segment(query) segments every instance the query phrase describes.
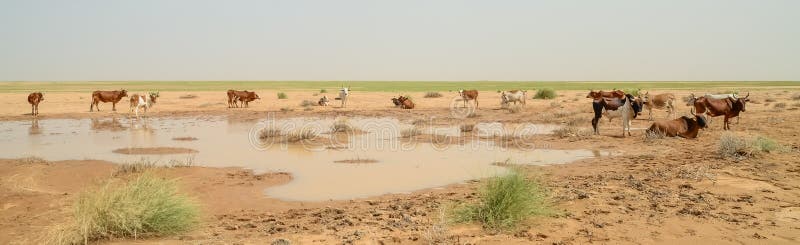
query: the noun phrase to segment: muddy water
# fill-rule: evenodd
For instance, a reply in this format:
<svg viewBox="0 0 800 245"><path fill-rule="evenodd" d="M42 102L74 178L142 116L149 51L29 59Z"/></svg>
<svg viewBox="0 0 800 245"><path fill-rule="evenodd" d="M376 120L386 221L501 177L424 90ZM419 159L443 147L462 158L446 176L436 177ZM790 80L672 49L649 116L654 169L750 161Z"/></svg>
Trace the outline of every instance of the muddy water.
<svg viewBox="0 0 800 245"><path fill-rule="evenodd" d="M354 134L331 133L331 125L343 119L323 118L296 118L245 122L230 121L223 117L211 117L203 119L174 119L156 118L141 120L130 120L126 118L81 120L59 119L32 121L0 122L0 158L13 158L36 156L50 160L95 159L117 162L133 162L144 158L164 165L176 162L191 162L195 165L213 167L244 167L259 172L282 171L291 173L294 179L287 184L265 190L265 195L285 200L312 201L361 198L390 193L403 193L446 185L506 173L506 169L492 163L509 161L518 164L559 164L605 154L590 150L510 149L499 147L492 142L476 138L465 144L439 144L403 139L400 132L417 126L391 118L354 118L345 120L347 124L359 130ZM545 125L525 125L475 124L476 135L495 135L548 133L554 127ZM266 141L259 140L257 136L261 128L275 128L287 133L305 129L317 132L320 136L312 142L288 144L276 137ZM117 154L112 151L122 148L150 148L154 147L172 147L192 149L198 152L189 154L137 155ZM422 128L423 132L435 134L466 137L455 128L433 126ZM335 162L361 159L376 160L372 163L358 164ZM174 137L197 137L195 141L174 141Z"/></svg>

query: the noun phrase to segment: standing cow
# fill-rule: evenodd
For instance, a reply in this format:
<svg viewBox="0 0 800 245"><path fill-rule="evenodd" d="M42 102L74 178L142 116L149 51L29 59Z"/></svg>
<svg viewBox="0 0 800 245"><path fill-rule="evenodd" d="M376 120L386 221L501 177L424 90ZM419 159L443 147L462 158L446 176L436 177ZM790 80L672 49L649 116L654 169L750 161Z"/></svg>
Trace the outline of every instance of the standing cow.
<svg viewBox="0 0 800 245"><path fill-rule="evenodd" d="M90 112L92 112L94 107L100 112L99 106L100 101L104 103L111 102L112 104L112 111L116 111L115 106L122 98L128 96L126 90L122 89L123 90L107 91L94 91L92 94L92 102L90 105Z"/></svg>
<svg viewBox="0 0 800 245"><path fill-rule="evenodd" d="M351 91L349 87L342 87L340 90L339 95L340 96L334 99L337 100L341 100L341 108L345 108L347 103L347 99Z"/></svg>
<svg viewBox="0 0 800 245"><path fill-rule="evenodd" d="M649 120L653 121L652 109L666 110L668 115L666 119L672 119L674 115L675 111L674 107L675 97L674 95L670 93L658 94L650 96L648 90L642 97L644 109L648 111L649 116Z"/></svg>
<svg viewBox="0 0 800 245"><path fill-rule="evenodd" d="M246 90L242 91L232 90L228 90L226 94L228 98L228 108L238 108L239 106L238 101L242 103L242 107L249 107L249 103L255 100L260 98L255 92Z"/></svg>
<svg viewBox="0 0 800 245"><path fill-rule="evenodd" d="M526 105L526 92L528 91L522 90L513 90L509 91L501 91L501 105L507 106L510 102L514 102L515 106L519 101L523 106Z"/></svg>
<svg viewBox="0 0 800 245"><path fill-rule="evenodd" d="M31 104L32 109L31 115L35 116L39 114L38 106L40 102L44 100L43 95L41 92L32 92L34 93L30 93L27 99L30 104Z"/></svg>
<svg viewBox="0 0 800 245"><path fill-rule="evenodd" d="M749 100L749 92L746 97L734 99L730 97L722 99L715 99L707 97L695 97L693 93L690 98L689 102L693 107L695 111L695 114L705 114L711 117L724 116L724 121L723 130L730 130L730 124L729 119L731 118L738 117L740 113L746 111L746 104Z"/></svg>
<svg viewBox="0 0 800 245"><path fill-rule="evenodd" d="M139 116L138 111L139 113L139 108L144 108L144 114L146 114L147 110L155 104L157 99L159 96L159 92L150 92L148 96L144 96L135 94L130 97L130 103L129 114L135 110L136 115L137 119Z"/></svg>
<svg viewBox="0 0 800 245"><path fill-rule="evenodd" d="M475 108L478 108L478 101L477 99L478 95L478 91L476 90L465 90L461 89L463 90L458 90L458 92L460 96L464 102L464 107L466 107L469 100L474 100L475 102Z"/></svg>
<svg viewBox="0 0 800 245"><path fill-rule="evenodd" d="M613 97L607 97L603 96L602 92L595 92L593 91L586 97L593 98L593 104L594 118L592 119L592 123L594 134L599 134L598 123L604 111L619 111L622 120L623 132L622 136L625 137L626 131L628 136L632 135L630 132L632 120L636 118L641 109L641 102L637 101L632 95L623 93L622 98L617 97L616 93L611 93L605 94Z"/></svg>

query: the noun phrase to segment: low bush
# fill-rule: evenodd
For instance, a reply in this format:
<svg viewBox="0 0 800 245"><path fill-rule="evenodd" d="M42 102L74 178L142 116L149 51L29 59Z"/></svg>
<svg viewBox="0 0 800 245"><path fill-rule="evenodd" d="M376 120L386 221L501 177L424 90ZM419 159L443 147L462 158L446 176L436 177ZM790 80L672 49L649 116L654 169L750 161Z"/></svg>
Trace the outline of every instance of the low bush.
<svg viewBox="0 0 800 245"><path fill-rule="evenodd" d="M444 96L441 93L437 92L427 92L424 96L424 98L438 98Z"/></svg>
<svg viewBox="0 0 800 245"><path fill-rule="evenodd" d="M284 92L280 92L278 93L277 94L277 98L280 99L288 99L288 97Z"/></svg>
<svg viewBox="0 0 800 245"><path fill-rule="evenodd" d="M198 225L199 207L195 201L187 196L178 192L177 184L173 181L159 178L148 174L144 174L126 183L120 183L110 182L95 190L91 190L80 194L74 205L71 222L55 227L47 238L47 244L86 244L91 241L115 238L135 238L173 235L188 231Z"/></svg>
<svg viewBox="0 0 800 245"><path fill-rule="evenodd" d="M549 88L538 89L537 91L533 98L534 99L555 99L557 96L556 90Z"/></svg>
<svg viewBox="0 0 800 245"><path fill-rule="evenodd" d="M479 192L479 202L463 206L456 209L454 215L457 222L478 222L482 224L484 228L495 230L503 230L514 229L523 221L533 216L547 213L548 209L546 202L547 195L545 189L536 182L526 179L525 176L516 170L511 170L511 172L505 175L491 178L483 185Z"/></svg>

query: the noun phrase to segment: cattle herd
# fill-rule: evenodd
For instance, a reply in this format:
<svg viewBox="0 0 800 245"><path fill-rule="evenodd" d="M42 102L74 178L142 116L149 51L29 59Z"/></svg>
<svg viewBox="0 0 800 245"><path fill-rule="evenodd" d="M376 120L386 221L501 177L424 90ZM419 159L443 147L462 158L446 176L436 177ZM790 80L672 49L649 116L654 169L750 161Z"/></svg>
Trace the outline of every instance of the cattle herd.
<svg viewBox="0 0 800 245"><path fill-rule="evenodd" d="M743 97L733 94L708 94L698 97L693 94L688 98L687 106L690 106L693 117L685 116L676 119L672 119L675 113L676 97L670 93L659 94L639 93L638 97L620 90L604 91L597 91L591 90L585 98L591 98L594 116L591 122L594 134L599 134L598 124L603 115L610 119L618 117L622 119L623 136L630 135L631 123L643 110L647 110L649 119L653 120L653 109L666 110L668 119L656 121L647 129L646 133L656 133L672 137L695 138L698 134L698 130L707 127L708 123L706 117L724 116L723 129L730 130L730 118L738 118L739 114L745 111L749 93ZM116 104L128 95L126 89L111 91L94 91L91 97L90 112L95 110L100 111L99 102L112 103L112 110L116 112ZM254 91L247 91L227 90L228 108L249 107L249 103L260 98ZM135 94L131 95L129 114L134 112L138 118L140 109L146 111L155 104L159 96L159 92L150 92L147 96ZM501 99L501 105L507 106L511 103L525 105L526 90L512 90L510 91L499 91ZM45 99L42 92L34 92L29 94L27 99L31 107L31 115L35 116L39 114L39 104ZM478 108L478 90L457 90L465 108L471 100ZM415 104L410 98L403 96L390 99L395 106L404 109L415 109ZM350 91L350 87L342 87L335 100L341 100L341 107L346 107ZM328 106L330 102L327 96L322 96L317 104L321 106Z"/></svg>

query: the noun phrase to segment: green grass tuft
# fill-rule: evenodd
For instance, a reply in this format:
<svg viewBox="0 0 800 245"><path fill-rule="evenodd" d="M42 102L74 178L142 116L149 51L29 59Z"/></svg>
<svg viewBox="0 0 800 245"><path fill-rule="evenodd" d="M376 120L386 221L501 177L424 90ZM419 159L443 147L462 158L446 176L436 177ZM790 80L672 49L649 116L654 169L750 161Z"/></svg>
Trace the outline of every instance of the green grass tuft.
<svg viewBox="0 0 800 245"><path fill-rule="evenodd" d="M492 178L487 181L480 191L480 199L479 203L471 204L457 208L454 213L456 222L480 222L485 228L493 230L508 230L516 228L523 221L535 215L545 214L549 212L546 202L547 197L546 192L537 182L528 179L517 170L513 170L506 175Z"/></svg>
<svg viewBox="0 0 800 245"><path fill-rule="evenodd" d="M544 88L537 90L537 91L533 98L536 99L555 99L557 96L556 90L555 90L551 88Z"/></svg>
<svg viewBox="0 0 800 245"><path fill-rule="evenodd" d="M49 244L76 244L105 239L118 238L130 238L153 237L179 234L190 230L198 224L199 208L197 203L189 197L178 192L177 184L172 180L166 180L148 174L144 174L126 183L119 183L109 182L98 189L87 191L79 195L74 205L72 222L56 227L47 238Z"/></svg>
<svg viewBox="0 0 800 245"><path fill-rule="evenodd" d="M320 89L319 93L322 94L323 93L327 93L327 90L325 89Z"/></svg>
<svg viewBox="0 0 800 245"><path fill-rule="evenodd" d="M718 144L718 152L722 157L739 158L751 157L763 153L767 153L781 151L785 150L785 146L780 145L778 142L770 138L759 136L752 138L741 136L731 133L725 133L720 138Z"/></svg>
<svg viewBox="0 0 800 245"><path fill-rule="evenodd" d="M277 95L278 99L288 99L288 96L283 92L278 92Z"/></svg>
<svg viewBox="0 0 800 245"><path fill-rule="evenodd" d="M640 96L640 93L639 93L641 89L626 88L621 90L627 94L630 94L637 97Z"/></svg>

